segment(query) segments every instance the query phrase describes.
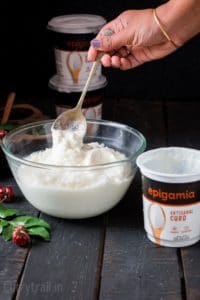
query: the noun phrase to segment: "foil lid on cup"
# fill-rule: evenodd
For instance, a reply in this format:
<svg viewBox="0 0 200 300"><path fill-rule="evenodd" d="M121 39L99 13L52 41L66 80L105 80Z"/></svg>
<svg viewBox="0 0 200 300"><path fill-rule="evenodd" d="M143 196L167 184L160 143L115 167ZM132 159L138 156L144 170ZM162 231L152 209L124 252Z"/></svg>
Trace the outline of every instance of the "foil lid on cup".
<svg viewBox="0 0 200 300"><path fill-rule="evenodd" d="M70 84L66 83L66 79L59 76L57 74L50 78L49 83L49 87L59 92L66 93L78 92L82 92L85 82L84 82L81 84ZM107 85L107 81L105 76L101 75L98 79L98 81L91 82L90 87L89 85L88 91L92 91L97 90L103 88Z"/></svg>
<svg viewBox="0 0 200 300"><path fill-rule="evenodd" d="M48 23L47 27L48 29L53 31L62 33L79 34L93 33L96 34L102 27L106 22L106 21L102 16L89 14L73 14L71 15L64 15L55 17L51 19Z"/></svg>

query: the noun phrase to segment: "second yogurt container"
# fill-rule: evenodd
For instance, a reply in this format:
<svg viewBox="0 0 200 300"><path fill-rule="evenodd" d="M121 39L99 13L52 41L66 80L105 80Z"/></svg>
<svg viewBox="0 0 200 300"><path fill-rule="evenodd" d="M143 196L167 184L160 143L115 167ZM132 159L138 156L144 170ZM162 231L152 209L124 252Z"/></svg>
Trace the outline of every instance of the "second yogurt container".
<svg viewBox="0 0 200 300"><path fill-rule="evenodd" d="M49 86L50 90L56 104L56 115L60 114L64 110L73 107L76 103L82 91L88 77L93 62L87 62L87 52L90 45L90 41L94 38L106 21L103 17L97 15L85 14L74 14L72 15L65 15L52 18L48 23L47 27L50 35L50 41L54 50L55 58L56 74L49 79ZM101 64L99 64L90 84L83 106L84 111L87 117L101 119L102 101L102 92L107 82L105 76L102 75L102 71Z"/></svg>

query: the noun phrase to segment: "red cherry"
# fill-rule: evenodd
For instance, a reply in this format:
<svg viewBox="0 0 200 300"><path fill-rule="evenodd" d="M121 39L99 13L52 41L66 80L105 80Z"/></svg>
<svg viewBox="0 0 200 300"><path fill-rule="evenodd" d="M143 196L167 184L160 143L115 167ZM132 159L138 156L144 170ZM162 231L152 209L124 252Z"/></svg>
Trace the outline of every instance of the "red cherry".
<svg viewBox="0 0 200 300"><path fill-rule="evenodd" d="M31 240L31 239L26 229L23 225L20 225L16 227L13 231L12 235L12 239L13 243L14 243L19 246L22 247L26 247L30 244Z"/></svg>
<svg viewBox="0 0 200 300"><path fill-rule="evenodd" d="M12 201L14 197L14 192L12 187L10 186L0 186L0 202L12 202Z"/></svg>
<svg viewBox="0 0 200 300"><path fill-rule="evenodd" d="M4 139L3 138L8 132L6 130L2 129L0 129L0 139Z"/></svg>

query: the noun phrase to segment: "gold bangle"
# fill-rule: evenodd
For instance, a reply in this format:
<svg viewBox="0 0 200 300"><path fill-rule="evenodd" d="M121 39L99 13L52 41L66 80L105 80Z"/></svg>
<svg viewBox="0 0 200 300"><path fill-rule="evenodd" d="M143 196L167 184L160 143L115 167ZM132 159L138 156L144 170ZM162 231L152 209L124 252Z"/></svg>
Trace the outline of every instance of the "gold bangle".
<svg viewBox="0 0 200 300"><path fill-rule="evenodd" d="M153 9L153 13L154 19L157 24L164 35L171 44L176 48L178 48L178 45L171 39L169 35L164 28L156 13L156 9Z"/></svg>

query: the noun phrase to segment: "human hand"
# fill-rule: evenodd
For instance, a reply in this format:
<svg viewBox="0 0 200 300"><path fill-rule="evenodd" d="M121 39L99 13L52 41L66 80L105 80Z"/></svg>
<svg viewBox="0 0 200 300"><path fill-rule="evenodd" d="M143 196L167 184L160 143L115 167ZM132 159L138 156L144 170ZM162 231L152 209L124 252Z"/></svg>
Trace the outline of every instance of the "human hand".
<svg viewBox="0 0 200 300"><path fill-rule="evenodd" d="M96 40L91 41L91 46L88 52L88 61L94 61L98 51L105 52L101 60L102 64L106 67L111 67L118 68L122 70L127 70L138 66L146 62L164 57L176 50L176 48L163 34L153 17L153 9L146 9L144 10L129 10L122 13L115 19L104 26L95 39ZM105 34L109 29L114 34L110 36Z"/></svg>

